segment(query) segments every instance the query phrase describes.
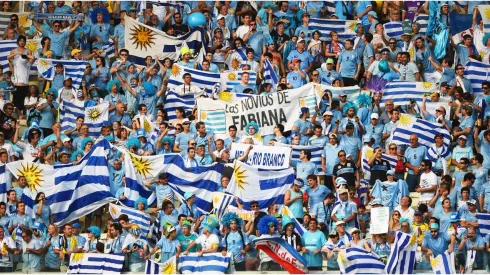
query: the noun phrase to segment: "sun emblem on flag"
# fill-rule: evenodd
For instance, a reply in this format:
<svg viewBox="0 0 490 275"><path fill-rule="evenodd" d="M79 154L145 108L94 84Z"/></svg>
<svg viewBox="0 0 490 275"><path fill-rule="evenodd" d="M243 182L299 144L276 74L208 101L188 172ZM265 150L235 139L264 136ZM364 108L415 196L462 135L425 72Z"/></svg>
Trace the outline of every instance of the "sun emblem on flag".
<svg viewBox="0 0 490 275"><path fill-rule="evenodd" d="M207 118L207 112L203 111L201 111L200 114L200 119L201 121L205 121Z"/></svg>
<svg viewBox="0 0 490 275"><path fill-rule="evenodd" d="M155 40L155 33L151 30L150 29L143 26L136 26L131 29L130 30L130 38L133 42L132 45L136 44L136 49L141 48L139 49L143 50L143 48L147 51L151 46L155 44L153 40Z"/></svg>
<svg viewBox="0 0 490 275"><path fill-rule="evenodd" d="M26 47L29 50L33 53L37 52L38 48L38 42L30 40L30 41L27 42Z"/></svg>
<svg viewBox="0 0 490 275"><path fill-rule="evenodd" d="M284 206L282 209L282 216L289 215L289 210L288 212L287 206Z"/></svg>
<svg viewBox="0 0 490 275"><path fill-rule="evenodd" d="M110 213L114 216L117 215L117 209L113 206L111 205L109 209Z"/></svg>
<svg viewBox="0 0 490 275"><path fill-rule="evenodd" d="M414 118L410 115L405 114L400 117L399 124L403 126L407 126L411 125L414 121Z"/></svg>
<svg viewBox="0 0 490 275"><path fill-rule="evenodd" d="M307 106L306 99L305 98L301 98L299 102L300 103L300 107L306 107Z"/></svg>
<svg viewBox="0 0 490 275"><path fill-rule="evenodd" d="M422 88L425 90L432 90L434 86L434 83L428 82L423 82L422 84Z"/></svg>
<svg viewBox="0 0 490 275"><path fill-rule="evenodd" d="M218 93L218 99L226 102L232 102L233 96L233 94L231 92L227 91L221 91L219 92Z"/></svg>
<svg viewBox="0 0 490 275"><path fill-rule="evenodd" d="M150 122L145 118L144 119L144 123L143 121L144 128L146 133L148 133L152 130L152 126Z"/></svg>
<svg viewBox="0 0 490 275"><path fill-rule="evenodd" d="M31 24L29 21L31 20L28 19L28 15L26 14L19 16L19 25L23 26L24 27L29 27L27 26Z"/></svg>
<svg viewBox="0 0 490 275"><path fill-rule="evenodd" d="M135 157L132 153L131 155L131 159L135 168L137 172L145 178L149 175L151 176L150 169L151 171L149 160L147 160L142 157Z"/></svg>
<svg viewBox="0 0 490 275"><path fill-rule="evenodd" d="M338 254L338 260L339 260L343 263L345 264L349 262L348 261L342 252L341 252L339 253Z"/></svg>
<svg viewBox="0 0 490 275"><path fill-rule="evenodd" d="M240 59L239 59L236 57L232 57L231 64L231 68L234 70L238 70L240 66L241 62Z"/></svg>
<svg viewBox="0 0 490 275"><path fill-rule="evenodd" d="M17 170L19 171L18 172L17 177L24 176L27 182L27 185L31 191L36 190L37 192L37 187L40 187L41 182L43 182L42 175L43 169L40 169L39 166L33 163L32 164L26 163L25 167L23 163L21 164L22 168Z"/></svg>
<svg viewBox="0 0 490 275"><path fill-rule="evenodd" d="M173 77L180 75L181 71L180 65L179 67L177 64L173 64L171 71L171 76L175 76Z"/></svg>
<svg viewBox="0 0 490 275"><path fill-rule="evenodd" d="M164 264L162 271L162 274L176 274L176 268L175 263L171 262L169 263Z"/></svg>
<svg viewBox="0 0 490 275"><path fill-rule="evenodd" d="M358 23L356 22L352 22L354 23L350 23L348 27L348 29L349 29L353 32L355 32L355 27L356 27Z"/></svg>
<svg viewBox="0 0 490 275"><path fill-rule="evenodd" d="M96 121L100 118L101 114L101 110L100 112L99 108L92 108L87 111L88 119L92 121Z"/></svg>
<svg viewBox="0 0 490 275"><path fill-rule="evenodd" d="M490 19L490 8L486 8L488 9L485 9L484 13L486 18L489 19Z"/></svg>
<svg viewBox="0 0 490 275"><path fill-rule="evenodd" d="M435 258L431 259L430 258L430 263L431 267L434 267L438 265L440 260L441 259Z"/></svg>
<svg viewBox="0 0 490 275"><path fill-rule="evenodd" d="M49 62L47 60L43 59L39 59L38 64L38 68L40 68L44 71L46 71L50 66Z"/></svg>
<svg viewBox="0 0 490 275"><path fill-rule="evenodd" d="M373 149L370 148L365 151L366 158L370 159L373 155L374 153Z"/></svg>
<svg viewBox="0 0 490 275"><path fill-rule="evenodd" d="M234 174L235 178L238 188L244 190L244 185L248 184L245 180L248 176L245 175L246 170L244 169L242 169L241 170L242 166L235 166L234 170Z"/></svg>
<svg viewBox="0 0 490 275"><path fill-rule="evenodd" d="M84 257L84 253L74 253L71 259L71 262L76 263L76 262L80 262Z"/></svg>
<svg viewBox="0 0 490 275"><path fill-rule="evenodd" d="M409 244L409 245L413 245L416 244L417 240L417 238L415 234L413 234L410 239Z"/></svg>
<svg viewBox="0 0 490 275"><path fill-rule="evenodd" d="M228 80L234 81L237 80L237 76L236 73L232 72L231 71L228 75Z"/></svg>

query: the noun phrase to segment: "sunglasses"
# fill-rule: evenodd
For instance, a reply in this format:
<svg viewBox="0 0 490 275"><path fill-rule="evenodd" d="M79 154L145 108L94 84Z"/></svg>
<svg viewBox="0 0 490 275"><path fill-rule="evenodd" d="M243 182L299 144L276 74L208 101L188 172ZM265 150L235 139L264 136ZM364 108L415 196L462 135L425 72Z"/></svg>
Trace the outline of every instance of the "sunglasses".
<svg viewBox="0 0 490 275"><path fill-rule="evenodd" d="M164 146L169 145L169 143L163 143Z"/></svg>
<svg viewBox="0 0 490 275"><path fill-rule="evenodd" d="M439 232L437 230L435 231L431 230L430 232L431 234L435 234Z"/></svg>
<svg viewBox="0 0 490 275"><path fill-rule="evenodd" d="M347 155L345 154L341 154L337 156L341 157L345 157Z"/></svg>
<svg viewBox="0 0 490 275"><path fill-rule="evenodd" d="M398 148L394 147L390 147L389 150L396 150Z"/></svg>
<svg viewBox="0 0 490 275"><path fill-rule="evenodd" d="M253 208L260 207L258 205L252 205L251 208Z"/></svg>
<svg viewBox="0 0 490 275"><path fill-rule="evenodd" d="M436 109L435 111L438 113L443 111Z"/></svg>
<svg viewBox="0 0 490 275"><path fill-rule="evenodd" d="M61 25L57 24L52 27L61 27L59 26Z"/></svg>
<svg viewBox="0 0 490 275"><path fill-rule="evenodd" d="M196 143L190 143L190 145L196 145Z"/></svg>
<svg viewBox="0 0 490 275"><path fill-rule="evenodd" d="M320 74L312 74L312 76L318 76Z"/></svg>

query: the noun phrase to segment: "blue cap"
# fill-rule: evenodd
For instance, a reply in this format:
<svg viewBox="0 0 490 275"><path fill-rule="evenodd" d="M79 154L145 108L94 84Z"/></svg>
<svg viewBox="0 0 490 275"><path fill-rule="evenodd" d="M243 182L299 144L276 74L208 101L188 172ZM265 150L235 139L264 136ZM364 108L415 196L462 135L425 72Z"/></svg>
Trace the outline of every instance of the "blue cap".
<svg viewBox="0 0 490 275"><path fill-rule="evenodd" d="M386 173L386 175L395 175L395 171L393 170L388 170Z"/></svg>
<svg viewBox="0 0 490 275"><path fill-rule="evenodd" d="M439 229L439 225L436 223L431 223L430 225L430 229Z"/></svg>
<svg viewBox="0 0 490 275"><path fill-rule="evenodd" d="M309 108L305 107L302 107L301 109L301 113L299 117L301 118L305 113L309 111Z"/></svg>
<svg viewBox="0 0 490 275"><path fill-rule="evenodd" d="M144 137L146 137L146 134L144 129L142 128L138 129L137 130L137 138Z"/></svg>
<svg viewBox="0 0 490 275"><path fill-rule="evenodd" d="M193 196L195 195L191 192L185 192L184 197L185 200L187 200Z"/></svg>
<svg viewBox="0 0 490 275"><path fill-rule="evenodd" d="M456 222L460 221L459 220L459 216L457 212L452 212L450 216L450 221L451 223Z"/></svg>
<svg viewBox="0 0 490 275"><path fill-rule="evenodd" d="M294 184L300 186L298 187L303 187L304 185L305 184L301 181L297 179L296 178L293 182Z"/></svg>
<svg viewBox="0 0 490 275"><path fill-rule="evenodd" d="M37 221L37 222L34 223L31 228L33 229L37 229L39 230L43 228L43 224L42 223Z"/></svg>
<svg viewBox="0 0 490 275"><path fill-rule="evenodd" d="M72 228L82 229L81 228L81 224L77 222L77 223L72 224Z"/></svg>
<svg viewBox="0 0 490 275"><path fill-rule="evenodd" d="M381 199L377 198L373 199L373 201L369 204L374 205L382 205L382 203Z"/></svg>

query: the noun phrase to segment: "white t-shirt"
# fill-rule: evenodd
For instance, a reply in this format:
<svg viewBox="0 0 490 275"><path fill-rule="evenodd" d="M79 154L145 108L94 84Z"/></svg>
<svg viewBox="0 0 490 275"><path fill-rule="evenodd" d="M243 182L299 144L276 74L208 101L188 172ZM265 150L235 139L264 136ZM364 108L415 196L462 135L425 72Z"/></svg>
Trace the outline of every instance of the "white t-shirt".
<svg viewBox="0 0 490 275"><path fill-rule="evenodd" d="M250 28L250 26L249 26L242 25L238 27L236 31L236 37L238 37L242 39L245 35L245 34L249 32Z"/></svg>
<svg viewBox="0 0 490 275"><path fill-rule="evenodd" d="M2 252L3 253L7 251L6 248L7 247L11 249L15 249L16 247L15 243L11 237L4 237L2 241L0 241L0 248ZM5 256L2 254L0 254L0 266L5 267L10 267L12 266L12 262L9 256L10 255Z"/></svg>
<svg viewBox="0 0 490 275"><path fill-rule="evenodd" d="M198 244L200 244L203 250L208 250L219 246L219 241L218 237L214 234L211 234L208 238L206 235L202 235L198 237L195 241Z"/></svg>
<svg viewBox="0 0 490 275"><path fill-rule="evenodd" d="M401 217L401 218L405 218L410 220L410 224L412 223L414 216L415 210L411 207L408 208L407 211L403 211L401 206L399 205L393 210L397 210L400 213Z"/></svg>
<svg viewBox="0 0 490 275"><path fill-rule="evenodd" d="M420 179L420 187L423 188L429 188L433 186L437 186L437 177L432 171L428 173L422 173ZM425 192L421 192L419 201L423 202L430 201L433 197L435 194L436 189L435 191Z"/></svg>

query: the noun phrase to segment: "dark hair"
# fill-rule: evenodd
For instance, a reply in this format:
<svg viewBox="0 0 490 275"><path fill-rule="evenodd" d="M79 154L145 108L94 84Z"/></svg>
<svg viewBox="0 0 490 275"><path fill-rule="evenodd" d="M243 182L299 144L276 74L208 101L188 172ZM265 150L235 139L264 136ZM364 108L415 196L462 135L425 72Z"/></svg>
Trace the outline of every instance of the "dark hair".
<svg viewBox="0 0 490 275"><path fill-rule="evenodd" d="M426 159L422 160L422 162L427 168L431 169L432 167L432 162L429 160Z"/></svg>
<svg viewBox="0 0 490 275"><path fill-rule="evenodd" d="M167 209L168 205L172 205L173 207L173 203L172 202L168 200L164 200L162 203L162 209L165 211Z"/></svg>
<svg viewBox="0 0 490 275"><path fill-rule="evenodd" d="M284 125L280 124L277 124L276 126L279 130L281 133L282 134L283 134L285 129Z"/></svg>
<svg viewBox="0 0 490 275"><path fill-rule="evenodd" d="M466 180L473 181L475 180L475 175L472 173L468 173L464 175L463 181L468 181Z"/></svg>
<svg viewBox="0 0 490 275"><path fill-rule="evenodd" d="M22 228L22 233L26 234L28 237L32 238L33 232L30 228L24 228L23 230Z"/></svg>
<svg viewBox="0 0 490 275"><path fill-rule="evenodd" d="M192 77L193 76L189 73L184 73L182 77L183 79L188 76Z"/></svg>
<svg viewBox="0 0 490 275"><path fill-rule="evenodd" d="M118 218L119 221L124 220L122 221L129 222L129 218L127 214L121 214Z"/></svg>
<svg viewBox="0 0 490 275"><path fill-rule="evenodd" d="M308 161L310 160L312 155L311 153L312 152L306 149L302 149L301 152L306 156Z"/></svg>
<svg viewBox="0 0 490 275"><path fill-rule="evenodd" d="M196 127L196 131L197 129L198 131L202 124L203 125L205 126L205 123L203 122L197 122L195 126Z"/></svg>
<svg viewBox="0 0 490 275"><path fill-rule="evenodd" d="M465 157L461 158L460 161L462 161L466 164L468 165L469 163L469 159Z"/></svg>
<svg viewBox="0 0 490 275"><path fill-rule="evenodd" d="M113 226L114 230L119 231L119 233L122 233L122 226L118 223L112 223L112 228Z"/></svg>
<svg viewBox="0 0 490 275"><path fill-rule="evenodd" d="M364 34L364 36L367 42L370 43L371 43L371 42L373 39L373 34L369 33L365 33L367 34Z"/></svg>
<svg viewBox="0 0 490 275"><path fill-rule="evenodd" d="M317 176L315 174L311 174L307 176L308 181L310 179L317 181Z"/></svg>
<svg viewBox="0 0 490 275"><path fill-rule="evenodd" d="M122 52L126 52L129 56L129 51L126 49L121 49L119 52L120 55Z"/></svg>
<svg viewBox="0 0 490 275"><path fill-rule="evenodd" d="M18 201L16 204L16 206L18 209L20 204L24 204L24 205L26 204L22 201Z"/></svg>
<svg viewBox="0 0 490 275"><path fill-rule="evenodd" d="M228 127L228 130L235 129L233 130L237 131L237 127L234 125L232 125Z"/></svg>
<svg viewBox="0 0 490 275"><path fill-rule="evenodd" d="M47 40L52 40L48 37L43 37L41 41L41 45L44 46L44 45Z"/></svg>
<svg viewBox="0 0 490 275"><path fill-rule="evenodd" d="M345 42L347 43L348 42L352 44L353 46L354 42L353 39L346 39Z"/></svg>
<svg viewBox="0 0 490 275"><path fill-rule="evenodd" d="M461 188L461 193L462 195L464 191L468 191L466 192L471 193L470 190L470 188L466 186L464 187Z"/></svg>
<svg viewBox="0 0 490 275"><path fill-rule="evenodd" d="M36 195L35 200L35 204L39 203L40 199L39 198L41 194L45 195L44 192L40 192Z"/></svg>
<svg viewBox="0 0 490 275"><path fill-rule="evenodd" d="M483 155L479 153L477 153L474 158L475 158L475 159L478 163L482 164L484 159Z"/></svg>

